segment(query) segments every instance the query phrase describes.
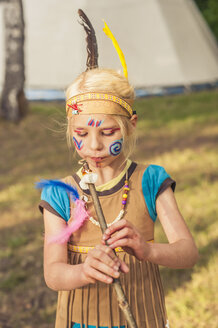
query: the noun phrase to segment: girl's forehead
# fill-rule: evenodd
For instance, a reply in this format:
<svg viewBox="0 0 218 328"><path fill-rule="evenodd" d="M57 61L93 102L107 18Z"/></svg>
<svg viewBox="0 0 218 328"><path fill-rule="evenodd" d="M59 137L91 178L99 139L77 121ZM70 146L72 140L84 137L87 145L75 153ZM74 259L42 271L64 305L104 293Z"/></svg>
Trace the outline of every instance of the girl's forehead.
<svg viewBox="0 0 218 328"><path fill-rule="evenodd" d="M115 119L110 115L102 114L85 114L81 115L75 115L73 118L73 125L87 125L90 120L98 122L101 122L101 125L105 124L110 125L117 125L117 123Z"/></svg>

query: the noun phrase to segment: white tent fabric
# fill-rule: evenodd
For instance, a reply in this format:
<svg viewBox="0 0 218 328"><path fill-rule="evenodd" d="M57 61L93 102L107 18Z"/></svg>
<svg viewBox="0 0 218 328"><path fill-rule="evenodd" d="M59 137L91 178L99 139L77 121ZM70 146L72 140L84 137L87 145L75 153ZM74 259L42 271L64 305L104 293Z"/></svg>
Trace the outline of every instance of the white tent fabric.
<svg viewBox="0 0 218 328"><path fill-rule="evenodd" d="M164 86L175 86L179 85L188 86L192 84L212 83L218 80L218 50L216 42L196 6L192 0L74 0L23 0L26 25L25 59L26 65L26 87L34 89L63 89L79 74L85 69L86 55L85 32L78 22L77 8L83 9L91 21L96 31L99 50L99 63L101 67L107 67L122 70L118 56L110 41L102 31L103 25L102 18L106 21L117 39L126 57L130 82L136 87L140 88ZM0 86L2 86L4 69L4 50L2 27L0 33ZM0 27L2 23L2 5L0 11Z"/></svg>

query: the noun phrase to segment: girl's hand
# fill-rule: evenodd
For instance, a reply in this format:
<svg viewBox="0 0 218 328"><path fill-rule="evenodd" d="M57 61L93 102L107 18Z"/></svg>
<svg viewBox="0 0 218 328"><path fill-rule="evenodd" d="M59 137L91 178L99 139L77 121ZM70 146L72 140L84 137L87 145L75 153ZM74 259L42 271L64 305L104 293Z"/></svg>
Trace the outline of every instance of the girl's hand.
<svg viewBox="0 0 218 328"><path fill-rule="evenodd" d="M107 228L103 236L103 244L106 241L111 248L121 247L128 253L135 256L139 260L147 260L149 255L150 249L150 245L146 243L145 239L141 234L131 223L124 219L123 219L113 224L108 228Z"/></svg>
<svg viewBox="0 0 218 328"><path fill-rule="evenodd" d="M95 283L97 280L105 283L109 284L113 282L113 278L118 278L120 274L119 275L119 270L125 273L129 271L128 267L125 263L115 256L114 252L110 247L103 245L97 245L95 248L88 252L88 254L82 266L82 273L87 283Z"/></svg>

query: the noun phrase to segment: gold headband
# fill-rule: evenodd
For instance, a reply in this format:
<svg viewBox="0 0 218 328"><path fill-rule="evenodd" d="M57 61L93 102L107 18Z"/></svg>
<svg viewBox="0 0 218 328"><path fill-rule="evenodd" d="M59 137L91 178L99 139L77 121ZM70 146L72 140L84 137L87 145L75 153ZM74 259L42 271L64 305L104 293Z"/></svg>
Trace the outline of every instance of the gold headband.
<svg viewBox="0 0 218 328"><path fill-rule="evenodd" d="M111 94L103 93L98 93L92 92L94 93L86 93L74 96L67 100L66 104L66 108L67 116L70 117L74 115L91 113L93 114L97 113L106 114L115 114L130 117L134 114L132 108L129 103L125 100L121 98ZM105 102L104 106L95 106L94 110L92 107L91 112L90 113L89 108L88 109L85 105L84 107L86 101L101 101ZM112 102L118 105L117 108L110 106L109 102ZM79 106L79 103L83 103L81 104Z"/></svg>

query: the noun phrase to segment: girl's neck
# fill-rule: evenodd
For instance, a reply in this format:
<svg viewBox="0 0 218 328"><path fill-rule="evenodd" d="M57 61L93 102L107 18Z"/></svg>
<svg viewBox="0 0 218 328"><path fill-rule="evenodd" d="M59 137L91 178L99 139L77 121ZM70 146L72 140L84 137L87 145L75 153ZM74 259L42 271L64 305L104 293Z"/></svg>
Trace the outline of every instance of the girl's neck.
<svg viewBox="0 0 218 328"><path fill-rule="evenodd" d="M113 161L110 165L103 167L92 167L90 164L90 169L98 175L98 179L96 183L96 186L98 186L102 185L115 178L123 171L126 165L126 158L125 160L124 156L119 156L119 161L117 158L117 161Z"/></svg>

